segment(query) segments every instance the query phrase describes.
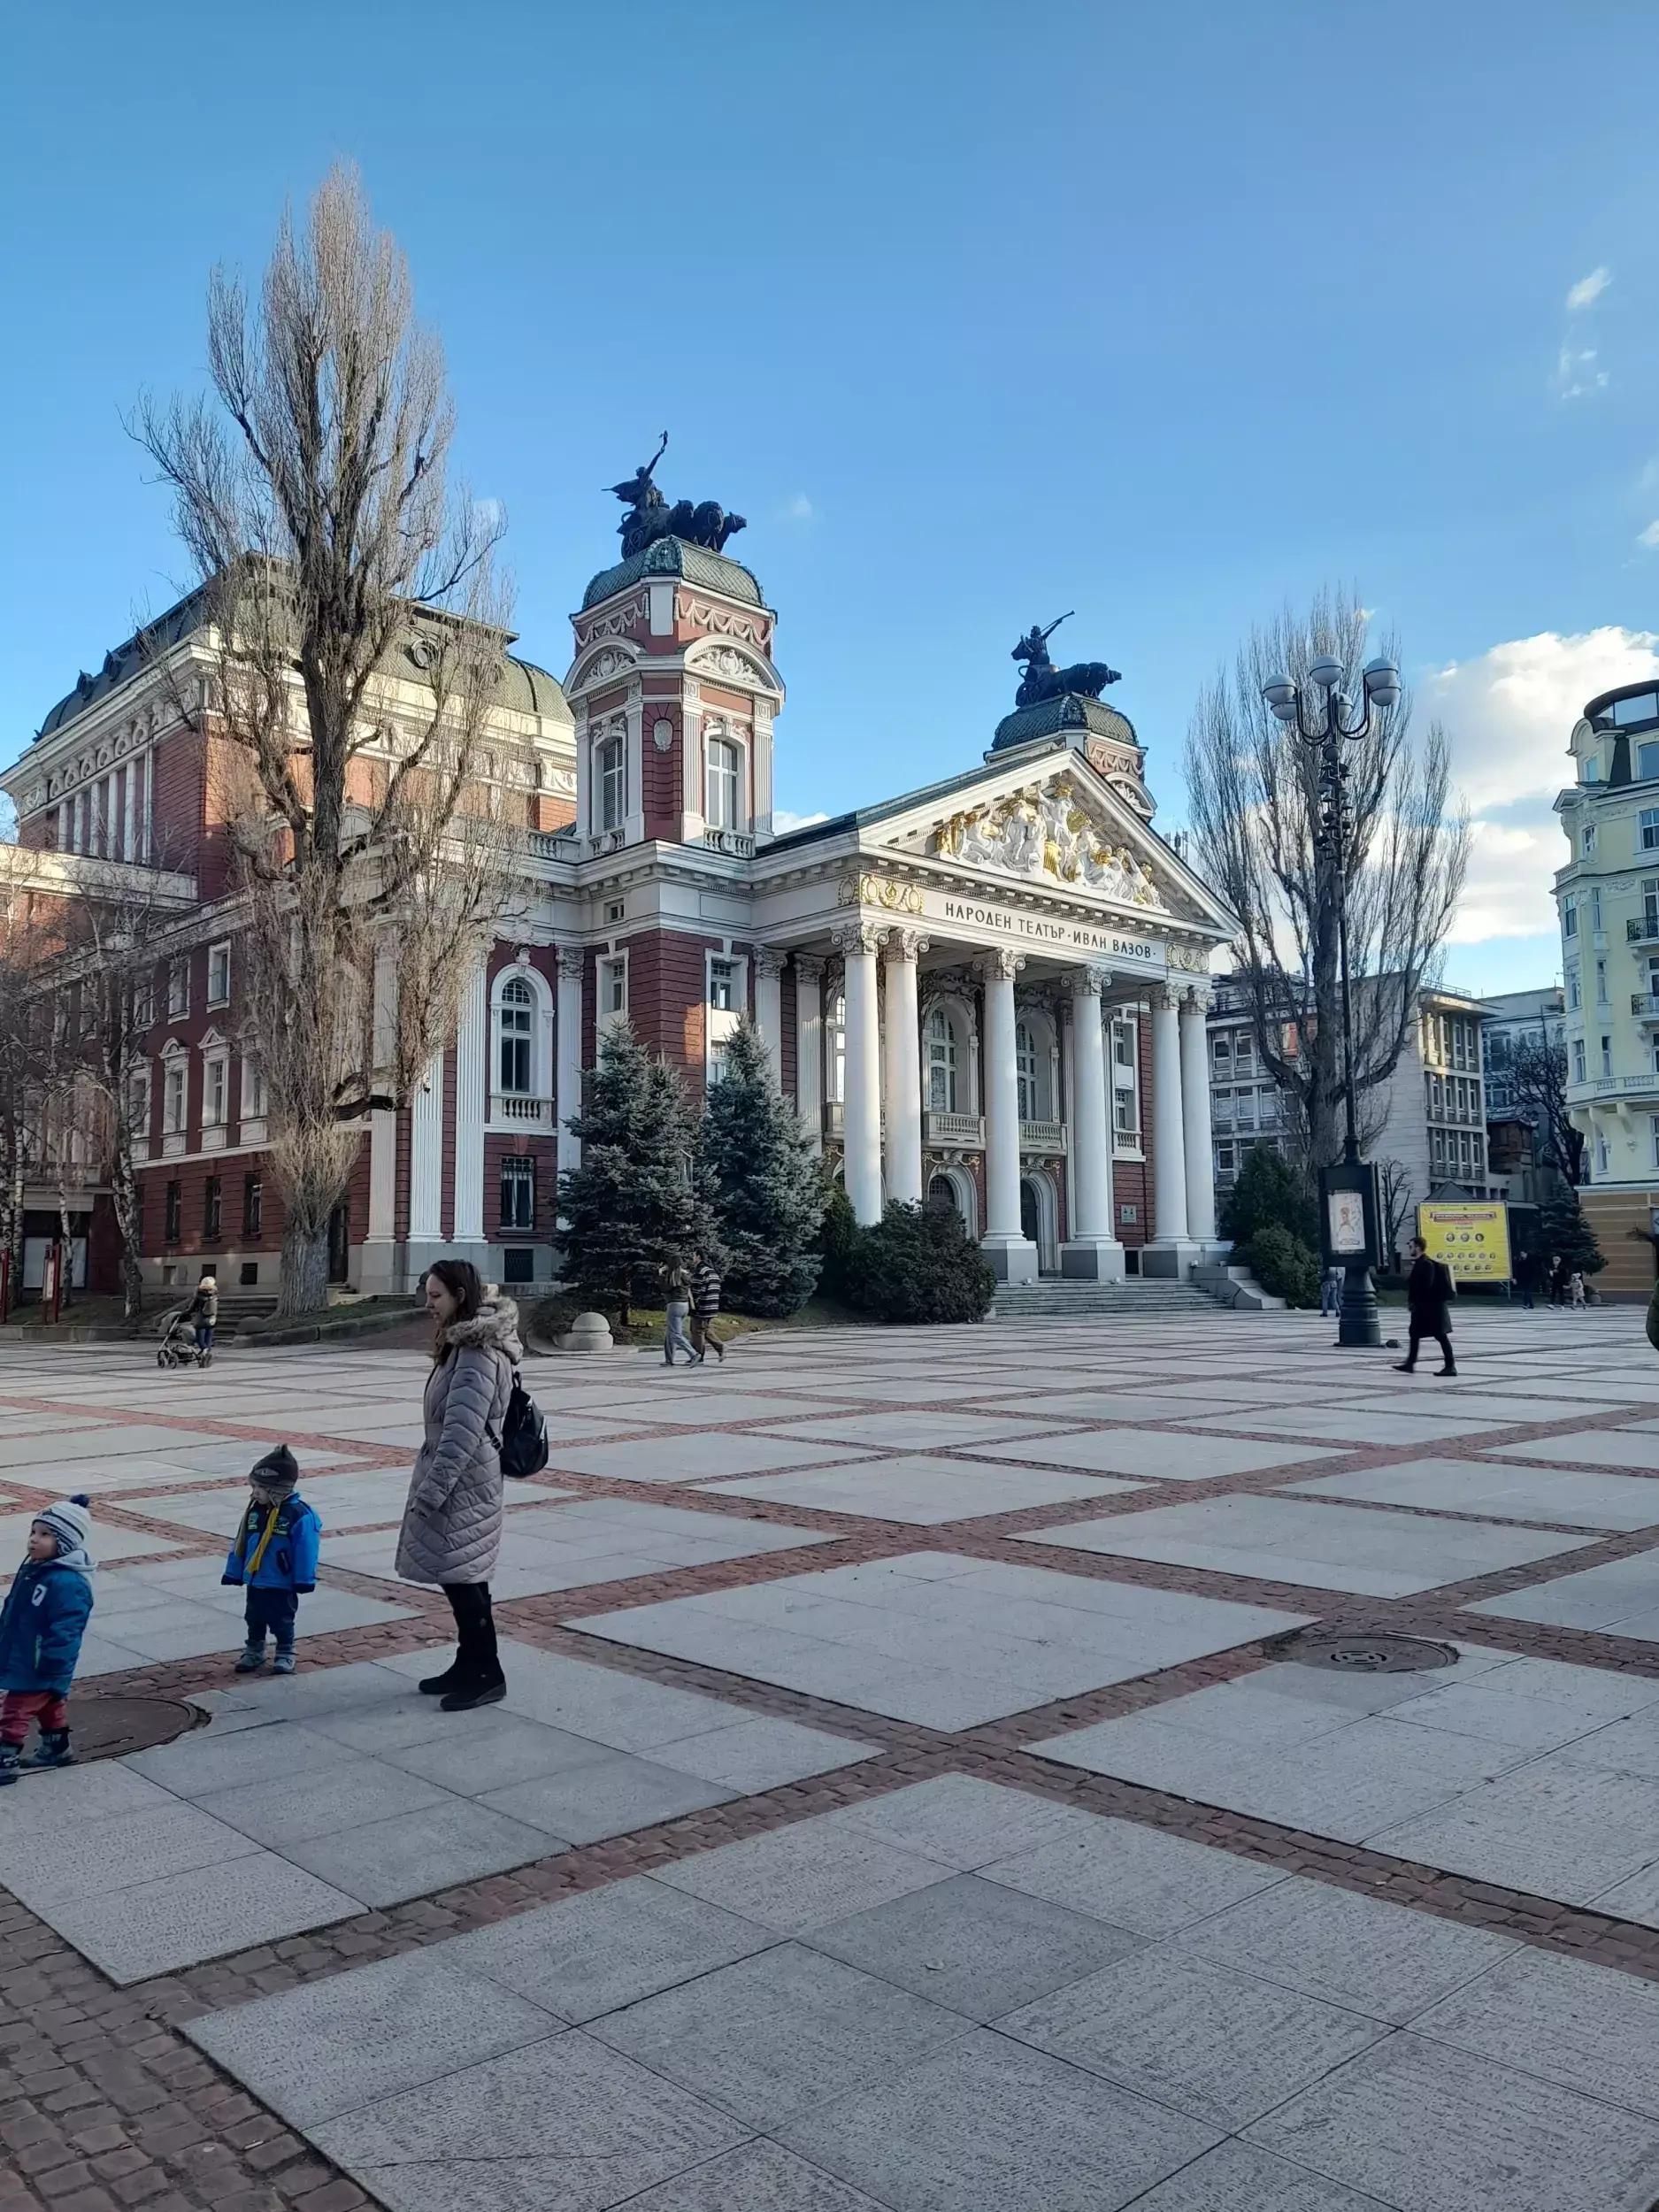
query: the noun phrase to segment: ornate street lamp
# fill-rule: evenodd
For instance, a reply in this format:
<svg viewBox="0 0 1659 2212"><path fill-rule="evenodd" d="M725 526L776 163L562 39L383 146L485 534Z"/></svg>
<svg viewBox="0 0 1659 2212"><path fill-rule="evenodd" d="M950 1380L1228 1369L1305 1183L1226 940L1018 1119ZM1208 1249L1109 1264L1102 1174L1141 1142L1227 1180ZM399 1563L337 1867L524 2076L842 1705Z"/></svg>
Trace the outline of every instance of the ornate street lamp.
<svg viewBox="0 0 1659 2212"><path fill-rule="evenodd" d="M1341 1266L1345 1277L1337 1340L1340 1346L1378 1347L1382 1340L1371 1271L1381 1259L1375 1169L1360 1159L1352 1033L1346 876L1355 826L1348 795L1344 745L1364 739L1402 697L1399 668L1385 659L1371 660L1361 673L1362 701L1357 708L1345 688L1348 672L1338 660L1322 657L1307 671L1311 697L1287 677L1279 676L1263 686L1263 696L1273 715L1318 753L1317 810L1314 826L1315 858L1328 870L1338 930L1346 1130L1343 1158L1320 1172L1323 1264Z"/></svg>

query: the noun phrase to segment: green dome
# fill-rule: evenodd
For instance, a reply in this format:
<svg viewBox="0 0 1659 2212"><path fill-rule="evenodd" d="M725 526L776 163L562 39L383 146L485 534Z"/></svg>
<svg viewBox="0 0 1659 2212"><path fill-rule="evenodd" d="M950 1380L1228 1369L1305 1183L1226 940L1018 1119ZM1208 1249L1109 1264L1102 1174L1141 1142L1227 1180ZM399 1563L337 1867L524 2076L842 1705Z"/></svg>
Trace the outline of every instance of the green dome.
<svg viewBox="0 0 1659 2212"><path fill-rule="evenodd" d="M1128 718L1099 699L1069 692L1012 711L997 724L991 749L993 753L1027 744L1040 739L1085 732L1138 748L1139 741Z"/></svg>
<svg viewBox="0 0 1659 2212"><path fill-rule="evenodd" d="M595 575L588 585L581 602L584 611L645 577L676 576L757 608L764 604L761 588L750 572L731 558L674 536L665 536L616 565Z"/></svg>

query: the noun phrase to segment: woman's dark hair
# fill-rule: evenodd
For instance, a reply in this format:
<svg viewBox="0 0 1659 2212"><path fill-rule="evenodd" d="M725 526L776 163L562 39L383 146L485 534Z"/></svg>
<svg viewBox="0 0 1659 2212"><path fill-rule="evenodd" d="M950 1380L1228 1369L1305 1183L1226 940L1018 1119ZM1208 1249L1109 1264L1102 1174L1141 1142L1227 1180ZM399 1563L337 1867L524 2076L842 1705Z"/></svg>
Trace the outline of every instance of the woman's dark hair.
<svg viewBox="0 0 1659 2212"><path fill-rule="evenodd" d="M425 1273L437 1279L456 1302L456 1312L440 1332L434 1356L441 1359L448 1349L444 1340L444 1331L457 1322L471 1320L480 1311L484 1300L484 1285L477 1269L467 1261L443 1259L432 1263Z"/></svg>

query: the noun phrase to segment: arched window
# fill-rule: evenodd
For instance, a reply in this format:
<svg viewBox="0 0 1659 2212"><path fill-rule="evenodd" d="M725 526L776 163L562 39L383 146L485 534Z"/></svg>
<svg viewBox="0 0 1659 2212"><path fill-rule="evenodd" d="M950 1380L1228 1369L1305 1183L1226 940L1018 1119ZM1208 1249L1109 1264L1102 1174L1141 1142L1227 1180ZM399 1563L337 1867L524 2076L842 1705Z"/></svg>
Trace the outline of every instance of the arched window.
<svg viewBox="0 0 1659 2212"><path fill-rule="evenodd" d="M955 1113L958 1110L957 1051L954 1026L942 1009L934 1009L927 1023L927 1101L930 1112Z"/></svg>
<svg viewBox="0 0 1659 2212"><path fill-rule="evenodd" d="M741 758L739 748L726 738L710 737L707 742L706 754L704 818L710 827L733 831L740 827Z"/></svg>
<svg viewBox="0 0 1659 2212"><path fill-rule="evenodd" d="M955 1184L949 1177L936 1173L930 1180L927 1195L929 1204L941 1211L959 1211L958 1197Z"/></svg>
<svg viewBox="0 0 1659 2212"><path fill-rule="evenodd" d="M825 1013L826 1076L827 1102L840 1104L845 1101L845 1025L844 998L839 991L829 998Z"/></svg>
<svg viewBox="0 0 1659 2212"><path fill-rule="evenodd" d="M597 828L604 832L623 826L627 812L627 787L626 740L619 733L600 739L594 749L595 809Z"/></svg>
<svg viewBox="0 0 1659 2212"><path fill-rule="evenodd" d="M1038 1057L1036 1046L1030 1025L1023 1021L1017 1025L1016 1042L1018 1115L1020 1121L1029 1123L1039 1119Z"/></svg>
<svg viewBox="0 0 1659 2212"><path fill-rule="evenodd" d="M509 1095L528 1095L534 1091L534 1024L536 1002L531 986L521 977L512 977L501 987L497 1020L498 1050L498 1093Z"/></svg>

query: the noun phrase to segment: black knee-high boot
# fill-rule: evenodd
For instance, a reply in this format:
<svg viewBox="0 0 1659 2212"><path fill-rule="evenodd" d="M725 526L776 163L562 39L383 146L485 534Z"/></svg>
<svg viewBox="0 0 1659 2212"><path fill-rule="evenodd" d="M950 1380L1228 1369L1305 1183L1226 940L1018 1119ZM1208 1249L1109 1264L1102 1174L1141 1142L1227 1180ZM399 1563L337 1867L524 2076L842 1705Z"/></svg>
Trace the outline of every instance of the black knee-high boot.
<svg viewBox="0 0 1659 2212"><path fill-rule="evenodd" d="M454 1678L442 1697L442 1710L456 1711L500 1701L504 1693L504 1677L500 1666L489 1589L486 1583L445 1586L445 1593L457 1618L459 1643Z"/></svg>

